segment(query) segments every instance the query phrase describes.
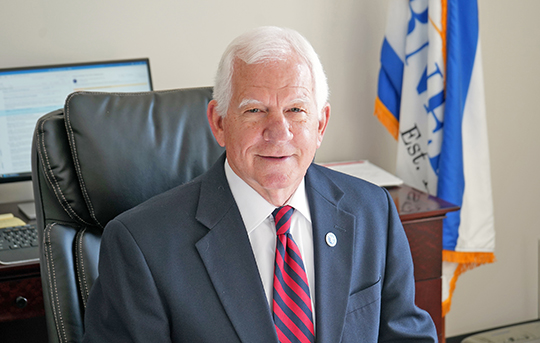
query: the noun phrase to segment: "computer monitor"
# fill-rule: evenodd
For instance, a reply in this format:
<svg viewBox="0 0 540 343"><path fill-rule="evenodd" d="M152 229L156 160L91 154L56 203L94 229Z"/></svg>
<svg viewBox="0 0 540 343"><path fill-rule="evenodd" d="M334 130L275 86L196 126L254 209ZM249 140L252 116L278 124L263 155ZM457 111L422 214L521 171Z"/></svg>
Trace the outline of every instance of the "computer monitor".
<svg viewBox="0 0 540 343"><path fill-rule="evenodd" d="M133 92L144 91L149 91L153 89L148 58L137 59L84 63L0 69L0 183L31 180L31 146L34 129L38 118L50 112L63 107L67 96L71 93L77 91Z"/></svg>

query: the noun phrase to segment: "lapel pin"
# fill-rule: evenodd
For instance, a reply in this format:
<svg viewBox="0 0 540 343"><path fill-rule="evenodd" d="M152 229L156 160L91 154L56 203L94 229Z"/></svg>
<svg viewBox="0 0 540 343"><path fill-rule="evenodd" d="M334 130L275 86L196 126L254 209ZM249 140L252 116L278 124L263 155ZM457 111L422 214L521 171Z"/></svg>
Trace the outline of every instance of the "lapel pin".
<svg viewBox="0 0 540 343"><path fill-rule="evenodd" d="M325 238L328 246L333 247L337 244L337 238L334 233L330 232L328 233L327 233Z"/></svg>

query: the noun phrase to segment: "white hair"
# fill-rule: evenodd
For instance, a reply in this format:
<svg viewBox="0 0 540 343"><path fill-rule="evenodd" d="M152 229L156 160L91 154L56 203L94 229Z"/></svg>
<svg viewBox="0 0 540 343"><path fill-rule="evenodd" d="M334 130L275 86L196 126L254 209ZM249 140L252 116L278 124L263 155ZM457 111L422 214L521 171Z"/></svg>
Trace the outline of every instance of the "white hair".
<svg viewBox="0 0 540 343"><path fill-rule="evenodd" d="M268 26L257 28L242 34L231 42L223 54L216 75L213 97L217 102L217 112L222 116L226 115L232 96L232 81L235 59L239 59L247 64L256 64L273 61L286 60L292 56L296 56L303 60L309 68L312 76L316 106L320 118L322 114L322 109L328 100L329 91L326 77L321 63L311 44L299 33L291 29Z"/></svg>

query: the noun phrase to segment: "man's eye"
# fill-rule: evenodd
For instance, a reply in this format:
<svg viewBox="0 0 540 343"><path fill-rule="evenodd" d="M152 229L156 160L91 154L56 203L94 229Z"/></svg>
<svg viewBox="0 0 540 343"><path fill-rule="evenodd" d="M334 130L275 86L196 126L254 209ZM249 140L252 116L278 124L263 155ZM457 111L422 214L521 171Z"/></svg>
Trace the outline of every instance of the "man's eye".
<svg viewBox="0 0 540 343"><path fill-rule="evenodd" d="M291 107L290 111L296 113L304 112L303 111L303 109L296 107L292 108Z"/></svg>
<svg viewBox="0 0 540 343"><path fill-rule="evenodd" d="M258 113L261 111L257 108L252 108L254 109L250 109L245 112L252 113Z"/></svg>

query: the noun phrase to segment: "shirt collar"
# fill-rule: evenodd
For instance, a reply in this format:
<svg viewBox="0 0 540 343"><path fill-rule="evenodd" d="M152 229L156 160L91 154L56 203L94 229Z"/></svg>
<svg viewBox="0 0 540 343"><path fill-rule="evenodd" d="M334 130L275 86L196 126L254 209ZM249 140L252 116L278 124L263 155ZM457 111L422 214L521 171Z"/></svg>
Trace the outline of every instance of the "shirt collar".
<svg viewBox="0 0 540 343"><path fill-rule="evenodd" d="M225 162L225 173L232 193L240 212L248 234L257 227L274 211L275 207L265 199L234 172L226 159ZM295 208L295 210L301 214L311 223L311 219L309 206L305 190L305 182L303 178L300 184L289 200L287 204Z"/></svg>

